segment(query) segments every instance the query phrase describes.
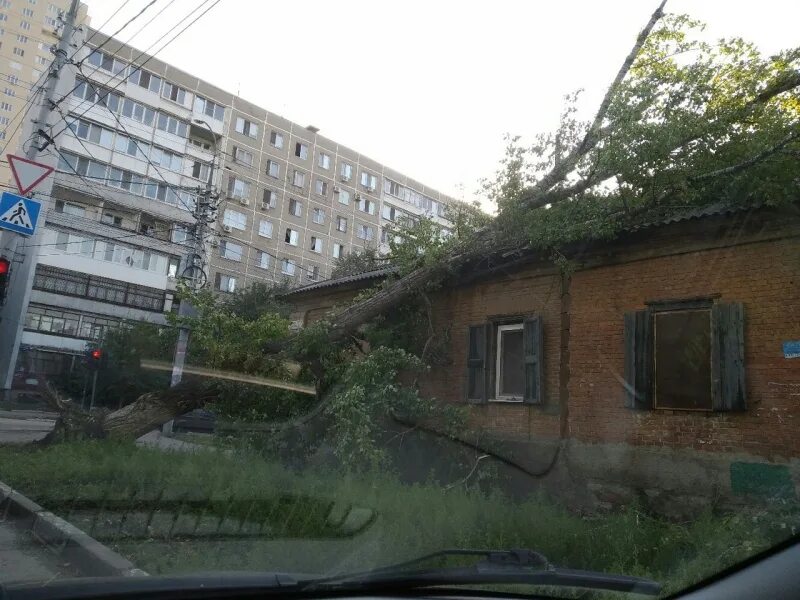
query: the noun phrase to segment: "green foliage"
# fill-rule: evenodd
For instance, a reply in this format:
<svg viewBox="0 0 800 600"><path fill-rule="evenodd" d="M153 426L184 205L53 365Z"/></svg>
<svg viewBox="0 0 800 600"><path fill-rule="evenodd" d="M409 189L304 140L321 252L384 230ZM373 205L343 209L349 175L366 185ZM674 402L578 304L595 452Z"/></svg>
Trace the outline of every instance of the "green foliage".
<svg viewBox="0 0 800 600"><path fill-rule="evenodd" d="M567 97L558 130L537 136L528 147L517 137L507 137L506 154L494 179L484 183L484 194L498 206L497 239L526 243L543 250L559 249L577 242L608 239L634 223L656 219L691 207L713 203L738 204L795 202L799 191L796 176L800 147L800 96L794 88L762 103L757 97L765 90L795 75L800 67L800 47L766 57L741 39L722 40L712 45L699 38L703 25L685 16L667 15L657 24L613 98L598 135L590 138L597 143L547 196L556 200L551 207L531 211L522 204L530 189L584 141L589 124L577 119L578 93Z"/></svg>
<svg viewBox="0 0 800 600"><path fill-rule="evenodd" d="M310 499L309 506L334 503L344 515L350 506L369 508L378 516L366 533L324 544L326 521L303 511L302 518L313 526L300 529L302 539L292 539L296 511L284 511L255 539L226 540L198 539L160 543L119 538L112 545L140 567L153 574L225 570L266 570L313 573L329 572L333 565L342 570L364 570L416 557L443 548L532 548L540 551L558 566L646 576L664 583L669 594L796 534L800 521L797 504L775 502L767 508L755 508L722 515L706 510L688 523L668 522L648 515L636 505L616 513L584 518L538 496L512 500L495 490L484 492L475 487L456 487L444 492L440 484L403 485L386 474L371 473L365 477L328 470L296 473L252 453L171 453L166 461L164 452L140 448L132 444L105 441L62 444L45 448L0 448L0 479L63 517L77 499L130 498L134 495L178 499L191 491L192 497L243 500L249 508L252 501L269 501L283 494ZM391 544L370 544L374 539L392 540Z"/></svg>
<svg viewBox="0 0 800 600"><path fill-rule="evenodd" d="M284 282L253 282L250 286L235 291L224 303L229 312L249 321L256 321L263 313L273 313L285 318L289 317L289 307L281 296L289 290L289 286Z"/></svg>
<svg viewBox="0 0 800 600"><path fill-rule="evenodd" d="M376 248L372 247L365 247L360 250L354 248L351 252L342 255L334 261L333 269L331 274L331 278L338 278L370 271L386 266L386 261L379 254Z"/></svg>
<svg viewBox="0 0 800 600"><path fill-rule="evenodd" d="M332 441L335 453L342 463L352 470L362 470L385 466L387 459L386 450L379 445L378 441L387 418L391 413L400 414L415 420L421 420L444 416L447 408L434 400L421 398L415 388L398 382L401 373L407 377L411 373L423 371L425 367L419 358L401 349L382 347L373 350L363 357L348 364L338 382L336 392L326 412L333 418ZM449 411L446 421L452 427L458 415Z"/></svg>

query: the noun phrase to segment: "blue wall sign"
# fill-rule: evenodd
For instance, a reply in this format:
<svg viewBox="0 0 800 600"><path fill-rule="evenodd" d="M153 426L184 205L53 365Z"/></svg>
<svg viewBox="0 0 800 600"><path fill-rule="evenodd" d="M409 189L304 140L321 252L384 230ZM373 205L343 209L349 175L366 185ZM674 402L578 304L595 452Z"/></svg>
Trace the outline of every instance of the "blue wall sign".
<svg viewBox="0 0 800 600"><path fill-rule="evenodd" d="M35 231L37 222L41 207L41 203L36 200L14 194L10 192L4 192L0 198L0 229L6 229L24 235L31 236Z"/></svg>
<svg viewBox="0 0 800 600"><path fill-rule="evenodd" d="M783 341L783 350L784 358L800 358L800 340L795 340L791 341Z"/></svg>

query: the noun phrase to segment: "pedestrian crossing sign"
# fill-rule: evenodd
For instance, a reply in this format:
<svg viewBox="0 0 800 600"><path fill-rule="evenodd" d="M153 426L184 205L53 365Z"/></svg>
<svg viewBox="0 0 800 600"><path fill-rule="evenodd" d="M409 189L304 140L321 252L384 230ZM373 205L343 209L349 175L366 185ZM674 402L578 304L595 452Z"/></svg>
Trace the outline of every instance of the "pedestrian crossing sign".
<svg viewBox="0 0 800 600"><path fill-rule="evenodd" d="M37 222L41 206L41 202L35 200L8 192L4 192L0 198L0 229L6 229L24 235L31 236L35 231Z"/></svg>

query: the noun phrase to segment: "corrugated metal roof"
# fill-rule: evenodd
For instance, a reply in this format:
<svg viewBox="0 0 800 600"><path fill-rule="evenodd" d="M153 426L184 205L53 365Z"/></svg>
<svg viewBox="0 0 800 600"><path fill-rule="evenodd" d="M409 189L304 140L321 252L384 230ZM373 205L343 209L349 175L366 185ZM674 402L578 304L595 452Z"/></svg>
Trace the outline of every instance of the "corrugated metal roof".
<svg viewBox="0 0 800 600"><path fill-rule="evenodd" d="M283 295L285 296L294 295L300 293L331 287L335 287L365 280L382 278L397 272L397 267L389 266L362 272L334 279L330 279L296 288Z"/></svg>

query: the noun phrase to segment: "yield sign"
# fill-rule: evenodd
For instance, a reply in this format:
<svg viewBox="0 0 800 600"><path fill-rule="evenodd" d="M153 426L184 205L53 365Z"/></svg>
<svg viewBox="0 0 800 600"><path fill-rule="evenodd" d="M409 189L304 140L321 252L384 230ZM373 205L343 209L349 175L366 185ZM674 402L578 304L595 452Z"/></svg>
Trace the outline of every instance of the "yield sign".
<svg viewBox="0 0 800 600"><path fill-rule="evenodd" d="M22 195L26 194L32 190L54 170L53 167L32 161L26 158L8 154L7 156L12 173L19 191Z"/></svg>

